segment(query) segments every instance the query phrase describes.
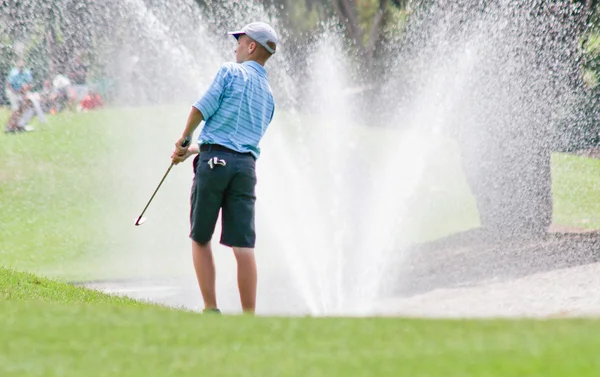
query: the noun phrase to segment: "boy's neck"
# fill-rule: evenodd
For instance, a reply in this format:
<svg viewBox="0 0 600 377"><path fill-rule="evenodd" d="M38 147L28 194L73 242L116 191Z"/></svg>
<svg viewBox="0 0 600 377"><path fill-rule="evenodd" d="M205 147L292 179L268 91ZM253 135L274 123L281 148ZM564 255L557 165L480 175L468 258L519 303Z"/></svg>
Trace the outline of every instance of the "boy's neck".
<svg viewBox="0 0 600 377"><path fill-rule="evenodd" d="M256 59L252 58L248 58L250 59L246 59L243 63L253 61L251 62L255 62L257 63L264 67L266 62L264 61L260 61Z"/></svg>

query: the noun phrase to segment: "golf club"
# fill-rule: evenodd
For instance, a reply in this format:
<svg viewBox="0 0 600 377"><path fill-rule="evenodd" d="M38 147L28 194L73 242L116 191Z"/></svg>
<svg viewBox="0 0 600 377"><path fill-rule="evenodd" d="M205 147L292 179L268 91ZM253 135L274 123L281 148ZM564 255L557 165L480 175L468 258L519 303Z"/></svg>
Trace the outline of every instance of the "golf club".
<svg viewBox="0 0 600 377"><path fill-rule="evenodd" d="M174 165L174 163L172 162L163 177L152 195L150 199L144 208L142 212L135 222L135 226L138 226L143 224L146 220L147 219L142 217L150 204L167 176ZM185 147L189 146L191 140L189 136L187 136L184 140L181 147Z"/></svg>

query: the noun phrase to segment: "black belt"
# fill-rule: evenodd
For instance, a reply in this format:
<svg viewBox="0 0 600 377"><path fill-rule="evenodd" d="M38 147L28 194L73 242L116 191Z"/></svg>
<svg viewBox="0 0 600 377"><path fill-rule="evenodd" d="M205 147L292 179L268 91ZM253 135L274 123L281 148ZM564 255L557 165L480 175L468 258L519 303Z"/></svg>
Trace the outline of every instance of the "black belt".
<svg viewBox="0 0 600 377"><path fill-rule="evenodd" d="M220 151L234 154L245 155L249 155L253 157L252 153L248 152L239 152L223 146L222 145L214 144L201 144L200 147L200 152Z"/></svg>

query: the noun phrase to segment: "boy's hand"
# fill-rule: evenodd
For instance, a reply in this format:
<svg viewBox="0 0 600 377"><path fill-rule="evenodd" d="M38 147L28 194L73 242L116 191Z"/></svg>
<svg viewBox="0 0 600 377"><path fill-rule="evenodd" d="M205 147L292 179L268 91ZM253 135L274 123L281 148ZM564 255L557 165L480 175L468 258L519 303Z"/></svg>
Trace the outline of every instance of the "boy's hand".
<svg viewBox="0 0 600 377"><path fill-rule="evenodd" d="M185 136L182 136L175 144L175 149L174 154L182 156L187 153L187 151L190 145L190 138Z"/></svg>
<svg viewBox="0 0 600 377"><path fill-rule="evenodd" d="M176 144L176 148L171 157L174 164L177 164L184 161L191 156L199 153L198 145L194 145L187 147L183 147L180 142L184 139L182 137Z"/></svg>

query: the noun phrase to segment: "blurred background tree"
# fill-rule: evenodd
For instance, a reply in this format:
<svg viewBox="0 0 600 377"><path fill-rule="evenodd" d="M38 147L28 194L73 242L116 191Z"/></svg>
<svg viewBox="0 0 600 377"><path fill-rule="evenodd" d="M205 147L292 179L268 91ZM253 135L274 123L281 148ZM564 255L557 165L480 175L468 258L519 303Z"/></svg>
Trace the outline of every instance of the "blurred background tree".
<svg viewBox="0 0 600 377"><path fill-rule="evenodd" d="M303 48L313 42L317 33L325 24L333 22L342 26L346 37L348 50L359 62L363 76L370 80L377 76L377 63L384 57L388 39L402 33L408 11L408 0L258 0L253 3L261 5L270 10L280 22L279 30L286 39L286 48L293 50ZM195 0L211 20L209 27L216 32L242 25L230 25L228 13L244 8L244 4L220 0Z"/></svg>
<svg viewBox="0 0 600 377"><path fill-rule="evenodd" d="M89 63L92 69L97 67L96 62L103 43L108 44L112 35L99 33L110 21L108 7L103 6L102 1L90 0L84 2L72 0L37 1L19 0L2 0L0 16L0 73L4 79L18 58L25 60L27 66L34 72L35 86L39 88L44 78L48 78L60 73L68 72L78 56Z"/></svg>
<svg viewBox="0 0 600 377"><path fill-rule="evenodd" d="M107 6L102 0L54 0L50 1L28 0L0 0L0 76L5 77L10 67L16 63L17 50L27 61L28 65L34 70L36 78L48 77L55 73L67 71L74 57L80 55L89 63L92 75L101 76L106 65L111 62L101 61L101 57L114 56L120 40L129 33L136 32L118 27L127 16L117 11L118 7ZM361 75L356 77L369 82L384 81L388 54L401 39L407 19L411 14L432 4L434 0L256 0L252 2L233 2L229 0L194 0L210 18L209 28L221 32L225 28L230 28L230 12L251 4L266 7L279 21L286 40L286 47L296 56L302 57L300 49L313 43L317 33L328 22L340 25L346 37L348 51L359 63ZM600 18L598 12L598 0L572 0L581 5L581 31L582 39L580 61L583 68L582 75L587 87L594 93L600 91ZM169 6L164 0L142 0L148 7ZM172 0L180 5L192 3ZM5 95L1 90L0 99ZM299 59L298 66L304 63Z"/></svg>

